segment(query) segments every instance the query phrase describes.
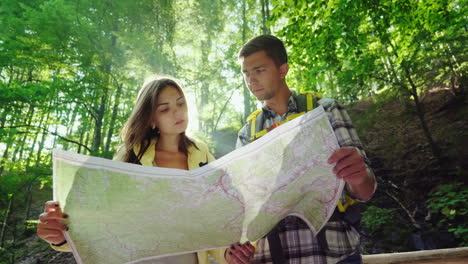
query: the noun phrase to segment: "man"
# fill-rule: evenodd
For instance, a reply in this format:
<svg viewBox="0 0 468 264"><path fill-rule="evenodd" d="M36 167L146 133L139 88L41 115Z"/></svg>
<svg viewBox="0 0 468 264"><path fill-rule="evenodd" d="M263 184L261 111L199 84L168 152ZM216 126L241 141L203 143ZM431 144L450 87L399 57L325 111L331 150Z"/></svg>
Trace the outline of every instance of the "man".
<svg viewBox="0 0 468 264"><path fill-rule="evenodd" d="M251 92L264 103L262 109L253 113L248 120L256 119L255 125L248 121L238 133L237 148L244 146L257 138L256 133L284 120L290 115L306 110L300 109L299 103L307 95L302 95L290 90L285 79L289 69L287 55L284 45L278 38L268 35L262 35L249 40L242 48L239 54L239 58L244 79ZM359 251L359 234L347 218L356 218L345 216L350 213L341 213L337 211L330 220L316 237L301 219L293 216L289 216L279 222L268 235L258 241L252 263L362 263ZM314 100L325 109L339 142L341 148L334 152L327 162L331 164L335 163L333 171L338 178L342 178L346 183L346 192L353 198L360 201L365 201L371 198L376 189L376 181L373 173L367 165L367 160L356 132L346 112L337 101L329 99L322 99L315 97ZM238 263L248 263L250 256L246 253L246 258L238 257Z"/></svg>

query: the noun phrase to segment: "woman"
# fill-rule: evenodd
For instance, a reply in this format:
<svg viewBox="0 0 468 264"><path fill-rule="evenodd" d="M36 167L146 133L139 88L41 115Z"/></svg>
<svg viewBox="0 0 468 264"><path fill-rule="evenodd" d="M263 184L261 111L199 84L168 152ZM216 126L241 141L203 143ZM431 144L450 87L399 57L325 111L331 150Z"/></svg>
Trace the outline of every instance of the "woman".
<svg viewBox="0 0 468 264"><path fill-rule="evenodd" d="M181 86L173 79L166 77L162 78L154 78L143 86L138 95L135 108L123 128L121 134L123 142L114 158L115 160L147 166L154 166L187 170L193 170L210 162L215 159L209 152L207 146L203 143L192 140L185 135L188 123L188 112L186 100ZM45 212L40 215L37 233L43 239L49 243L54 249L62 251L71 251L63 235L63 231L67 228L63 222L68 219L68 215L62 213L59 204L50 200L45 206ZM245 256L243 252L253 252L244 259L250 259L250 255L254 255L252 245L234 245L228 250L215 250L162 258L151 263L209 263L208 252L220 263L226 263L225 256L232 263L237 263L231 255L238 255Z"/></svg>

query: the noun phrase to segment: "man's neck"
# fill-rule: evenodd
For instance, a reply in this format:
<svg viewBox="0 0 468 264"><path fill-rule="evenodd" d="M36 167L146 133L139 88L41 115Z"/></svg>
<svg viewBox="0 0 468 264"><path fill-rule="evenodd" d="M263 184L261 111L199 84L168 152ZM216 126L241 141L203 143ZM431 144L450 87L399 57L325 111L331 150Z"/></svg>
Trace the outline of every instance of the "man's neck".
<svg viewBox="0 0 468 264"><path fill-rule="evenodd" d="M283 90L282 88L275 96L275 97L268 100L265 100L265 103L269 109L281 116L285 114L287 112L288 108L288 103L291 92L287 86L286 84Z"/></svg>

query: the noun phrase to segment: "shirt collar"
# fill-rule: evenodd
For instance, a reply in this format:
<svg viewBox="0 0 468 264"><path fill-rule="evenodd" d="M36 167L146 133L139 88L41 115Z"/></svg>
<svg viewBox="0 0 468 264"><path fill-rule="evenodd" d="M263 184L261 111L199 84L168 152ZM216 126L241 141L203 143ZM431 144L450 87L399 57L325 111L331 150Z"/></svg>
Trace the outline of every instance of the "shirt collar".
<svg viewBox="0 0 468 264"><path fill-rule="evenodd" d="M295 98L297 95L295 91L291 91L291 94L288 100L288 109L286 113L291 112L297 112L298 110ZM263 110L264 118L266 119L271 118L273 118L278 114L268 108L266 104L267 103L263 103L262 110Z"/></svg>

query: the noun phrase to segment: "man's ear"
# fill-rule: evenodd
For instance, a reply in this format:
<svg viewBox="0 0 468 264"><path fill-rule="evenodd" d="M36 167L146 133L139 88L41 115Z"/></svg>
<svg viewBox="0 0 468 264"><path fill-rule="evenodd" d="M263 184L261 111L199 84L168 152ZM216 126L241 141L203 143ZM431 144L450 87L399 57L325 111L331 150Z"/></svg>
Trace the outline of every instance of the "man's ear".
<svg viewBox="0 0 468 264"><path fill-rule="evenodd" d="M287 74L289 70L289 64L287 63L282 64L279 68L279 71L281 79L284 79Z"/></svg>

